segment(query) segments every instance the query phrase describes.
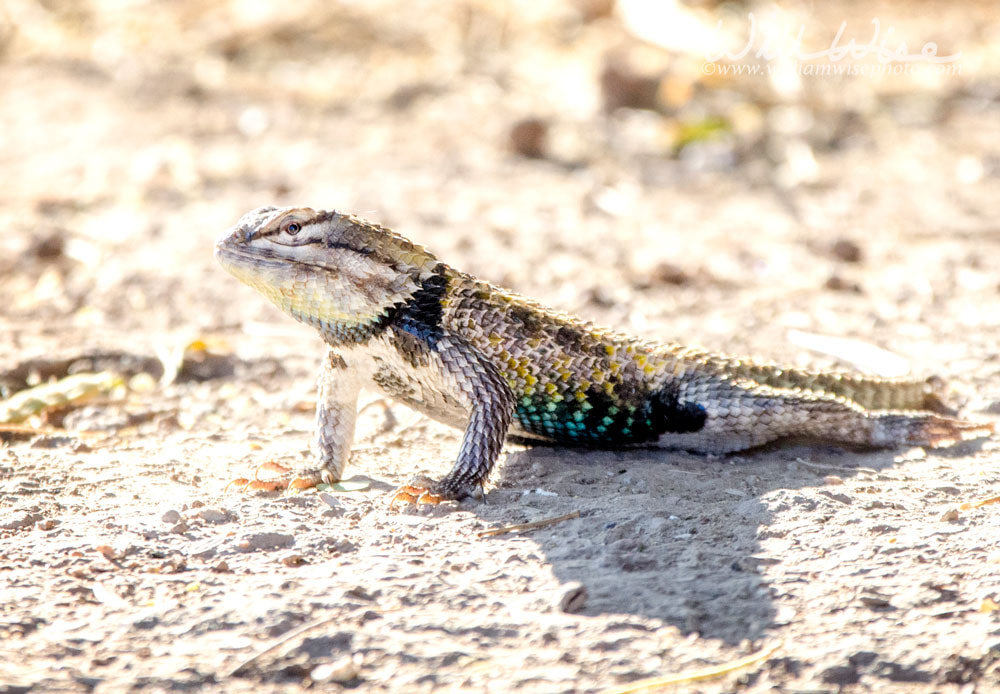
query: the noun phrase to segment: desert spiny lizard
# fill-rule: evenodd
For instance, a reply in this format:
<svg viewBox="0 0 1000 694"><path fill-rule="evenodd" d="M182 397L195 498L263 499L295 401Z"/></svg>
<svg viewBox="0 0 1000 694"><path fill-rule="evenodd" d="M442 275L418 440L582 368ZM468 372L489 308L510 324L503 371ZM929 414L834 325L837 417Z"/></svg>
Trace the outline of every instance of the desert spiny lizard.
<svg viewBox="0 0 1000 694"><path fill-rule="evenodd" d="M439 483L423 479L405 488L397 498L432 502L471 495L485 483L507 436L592 447L653 446L716 454L743 450L788 437L874 447L906 445L939 446L990 435L993 426L943 416L940 397L928 381L883 379L847 373L808 371L722 355L673 343L643 341L586 323L451 268L428 251L385 228L347 214L303 208L261 207L246 214L218 243L215 256L228 271L296 319L316 328L328 347L319 382L315 461L288 481L291 486L305 487L342 478L354 434L359 389L372 385L430 417L465 430L456 464Z"/></svg>

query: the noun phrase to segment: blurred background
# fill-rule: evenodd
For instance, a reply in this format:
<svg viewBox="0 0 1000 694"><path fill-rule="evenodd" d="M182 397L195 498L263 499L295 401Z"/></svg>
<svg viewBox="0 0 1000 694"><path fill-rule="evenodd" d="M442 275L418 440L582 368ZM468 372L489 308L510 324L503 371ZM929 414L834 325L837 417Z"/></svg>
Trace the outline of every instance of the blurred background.
<svg viewBox="0 0 1000 694"><path fill-rule="evenodd" d="M348 210L395 228L457 267L592 319L642 334L800 359L800 349L786 344L793 330L867 338L939 371L970 372L995 356L1000 307L1000 12L990 2L768 3L650 0L364 0L277 2L258 0L2 0L0 21L0 349L20 356L81 344L140 345L286 320L214 265L211 245L245 210L268 203Z"/></svg>

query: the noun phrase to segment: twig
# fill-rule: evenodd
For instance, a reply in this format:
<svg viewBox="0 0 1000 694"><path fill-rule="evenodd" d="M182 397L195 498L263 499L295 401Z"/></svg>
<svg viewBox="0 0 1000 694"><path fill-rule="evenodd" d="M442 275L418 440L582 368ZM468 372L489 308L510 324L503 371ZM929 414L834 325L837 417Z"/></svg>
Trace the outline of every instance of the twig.
<svg viewBox="0 0 1000 694"><path fill-rule="evenodd" d="M568 520L580 517L580 512L577 510L564 515L522 524L518 524L494 528L477 533L478 537L494 536L514 532L521 532L533 530L552 525Z"/></svg>
<svg viewBox="0 0 1000 694"><path fill-rule="evenodd" d="M226 679L236 676L249 666L264 656L272 652L288 642L311 630L343 619L342 614L337 616L326 618L309 623L279 638L266 648L247 659L231 670L225 676Z"/></svg>
<svg viewBox="0 0 1000 694"><path fill-rule="evenodd" d="M964 503L959 507L964 510L968 510L973 508L977 508L991 504L1000 503L1000 496L993 497L982 499L978 501Z"/></svg>
<svg viewBox="0 0 1000 694"><path fill-rule="evenodd" d="M878 471L870 468L862 467L846 467L823 464L812 463L796 457L795 462L811 469L818 470L838 471L842 472L855 473L878 474Z"/></svg>
<svg viewBox="0 0 1000 694"><path fill-rule="evenodd" d="M763 661L776 652L781 644L780 642L756 654L725 664L697 670L692 670L674 675L647 678L623 685L604 690L601 694L635 694L641 692L651 692L668 686L718 677Z"/></svg>

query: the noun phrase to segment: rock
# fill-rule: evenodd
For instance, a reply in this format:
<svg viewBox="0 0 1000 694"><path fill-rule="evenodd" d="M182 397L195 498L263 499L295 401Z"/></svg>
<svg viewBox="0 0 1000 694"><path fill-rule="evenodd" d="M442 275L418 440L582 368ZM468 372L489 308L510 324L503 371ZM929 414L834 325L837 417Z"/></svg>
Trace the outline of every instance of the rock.
<svg viewBox="0 0 1000 694"><path fill-rule="evenodd" d="M849 263L859 263L863 258L863 252L860 246L855 242L849 239L841 238L834 242L830 249L831 255L837 259Z"/></svg>
<svg viewBox="0 0 1000 694"><path fill-rule="evenodd" d="M0 517L0 529L13 530L21 529L33 526L36 523L44 520L44 516L39 513L11 513Z"/></svg>
<svg viewBox="0 0 1000 694"><path fill-rule="evenodd" d="M159 625L160 621L158 617L154 615L149 615L139 618L133 622L133 628L139 630L147 630L152 629Z"/></svg>
<svg viewBox="0 0 1000 694"><path fill-rule="evenodd" d="M822 680L826 683L844 685L857 683L861 677L853 666L847 665L837 665L825 669L820 675Z"/></svg>
<svg viewBox="0 0 1000 694"><path fill-rule="evenodd" d="M218 509L205 507L199 510L197 514L204 521L211 523L221 523L226 522L230 518L228 513Z"/></svg>
<svg viewBox="0 0 1000 694"><path fill-rule="evenodd" d="M568 582L561 587L556 603L559 610L566 613L576 613L582 611L585 607L588 595L586 587L582 584L578 582Z"/></svg>
<svg viewBox="0 0 1000 694"><path fill-rule="evenodd" d="M345 656L331 663L319 665L310 672L310 679L317 683L328 682L346 683L357 678L360 671L359 663L351 656Z"/></svg>
<svg viewBox="0 0 1000 694"><path fill-rule="evenodd" d="M509 135L509 143L512 150L524 156L532 158L543 158L546 153L546 142L549 127L547 121L540 118L532 117L520 120L512 126Z"/></svg>
<svg viewBox="0 0 1000 694"><path fill-rule="evenodd" d="M887 608L892 606L890 602L891 596L883 594L873 590L868 590L859 596L859 600L866 606L874 608Z"/></svg>
<svg viewBox="0 0 1000 694"><path fill-rule="evenodd" d="M118 554L114 548L109 545L98 545L93 548L103 556L110 561L114 561L118 559Z"/></svg>
<svg viewBox="0 0 1000 694"><path fill-rule="evenodd" d="M600 80L605 109L609 112L622 108L631 108L656 110L660 81L659 76L639 73L619 59L610 59L602 72Z"/></svg>
<svg viewBox="0 0 1000 694"><path fill-rule="evenodd" d="M171 524L175 524L179 522L182 518L181 514L177 511L172 509L165 512L161 517L161 521L165 523Z"/></svg>
<svg viewBox="0 0 1000 694"><path fill-rule="evenodd" d="M863 293L860 284L848 280L837 274L832 274L827 280L824 285L825 288L834 291L840 291L858 293Z"/></svg>
<svg viewBox="0 0 1000 694"><path fill-rule="evenodd" d="M662 261L653 267L650 273L650 280L655 284L661 285L665 284L678 286L688 284L691 280L690 275L680 266L668 261Z"/></svg>

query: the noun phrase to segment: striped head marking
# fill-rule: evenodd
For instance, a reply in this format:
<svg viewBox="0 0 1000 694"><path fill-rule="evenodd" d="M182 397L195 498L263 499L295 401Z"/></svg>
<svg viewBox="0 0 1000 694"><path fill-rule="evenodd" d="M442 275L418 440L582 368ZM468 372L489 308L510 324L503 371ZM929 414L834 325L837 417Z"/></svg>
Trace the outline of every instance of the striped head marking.
<svg viewBox="0 0 1000 694"><path fill-rule="evenodd" d="M333 211L318 211L308 208L261 207L246 214L216 245L215 255L224 268L243 282L257 290L294 318L327 332L349 331L360 335L390 314L393 309L407 302L433 272L437 262L433 255L390 231L360 219Z"/></svg>

